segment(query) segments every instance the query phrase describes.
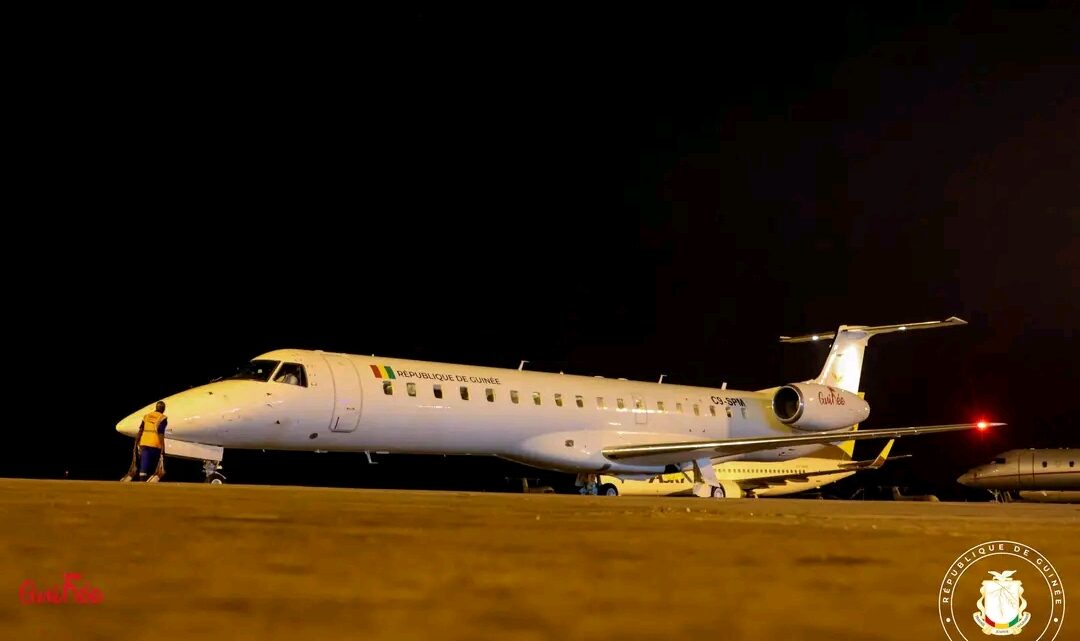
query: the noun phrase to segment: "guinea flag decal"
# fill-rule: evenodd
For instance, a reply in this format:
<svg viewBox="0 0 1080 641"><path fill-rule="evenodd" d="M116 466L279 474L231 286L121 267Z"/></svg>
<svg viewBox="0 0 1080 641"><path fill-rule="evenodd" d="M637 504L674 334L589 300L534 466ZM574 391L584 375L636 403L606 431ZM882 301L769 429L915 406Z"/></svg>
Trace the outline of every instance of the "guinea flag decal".
<svg viewBox="0 0 1080 641"><path fill-rule="evenodd" d="M389 366L384 366L371 364L370 366L376 378L381 379L397 379L394 370Z"/></svg>

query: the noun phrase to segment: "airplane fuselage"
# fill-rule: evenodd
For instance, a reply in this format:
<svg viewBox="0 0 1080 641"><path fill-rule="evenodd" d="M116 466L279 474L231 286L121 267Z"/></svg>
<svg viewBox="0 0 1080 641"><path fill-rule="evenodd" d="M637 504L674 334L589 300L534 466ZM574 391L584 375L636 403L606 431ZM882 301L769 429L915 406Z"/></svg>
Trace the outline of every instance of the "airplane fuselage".
<svg viewBox="0 0 1080 641"><path fill-rule="evenodd" d="M751 497L783 496L815 489L853 475L855 471L838 469L838 464L842 459L834 458L802 457L785 461L727 461L713 465L719 482L738 486L743 495ZM675 496L692 494L693 480L689 474L678 472L656 475L642 475L600 476L601 487L610 484L622 495ZM786 476L790 477L767 483L759 483L757 479ZM730 499L740 495L729 491L727 495ZM830 470L835 470L834 474L821 474ZM799 477L808 473L813 475Z"/></svg>
<svg viewBox="0 0 1080 641"><path fill-rule="evenodd" d="M174 441L231 448L492 455L544 468L583 473L613 472L654 474L664 471L664 466L624 464L602 456L602 448L646 442L692 441L805 433L779 422L771 406L775 389L752 392L410 360L299 350L276 350L253 359L264 366L248 378L220 380L165 398L169 420L166 448ZM795 445L731 457L745 460L779 461L808 455L821 450L823 445ZM303 384L291 384L271 379L279 363L302 367ZM147 407L125 418L116 428L124 434L134 435Z"/></svg>
<svg viewBox="0 0 1080 641"><path fill-rule="evenodd" d="M967 486L992 490L1080 490L1080 449L1044 449L1012 450L999 455L991 463L974 468L960 477L957 481Z"/></svg>

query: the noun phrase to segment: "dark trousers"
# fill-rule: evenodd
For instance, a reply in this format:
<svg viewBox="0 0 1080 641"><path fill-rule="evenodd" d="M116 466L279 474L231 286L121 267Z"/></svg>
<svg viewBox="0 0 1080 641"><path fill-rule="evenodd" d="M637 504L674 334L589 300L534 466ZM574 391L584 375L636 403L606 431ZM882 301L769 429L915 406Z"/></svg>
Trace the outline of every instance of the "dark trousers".
<svg viewBox="0 0 1080 641"><path fill-rule="evenodd" d="M148 477L154 474L156 470L161 451L159 448L144 446L140 446L140 456L139 473L140 477Z"/></svg>

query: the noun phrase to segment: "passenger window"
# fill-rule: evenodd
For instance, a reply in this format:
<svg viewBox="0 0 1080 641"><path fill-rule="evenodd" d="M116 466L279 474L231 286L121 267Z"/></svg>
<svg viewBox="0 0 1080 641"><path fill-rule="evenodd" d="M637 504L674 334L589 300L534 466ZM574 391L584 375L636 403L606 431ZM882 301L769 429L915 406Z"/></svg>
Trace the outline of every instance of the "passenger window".
<svg viewBox="0 0 1080 641"><path fill-rule="evenodd" d="M407 382L407 392L410 397L416 397L416 383L412 382Z"/></svg>
<svg viewBox="0 0 1080 641"><path fill-rule="evenodd" d="M442 399L443 395L442 391L441 384L434 384L433 387L434 396L438 399Z"/></svg>
<svg viewBox="0 0 1080 641"><path fill-rule="evenodd" d="M384 394L389 395L393 395L393 382L388 380L383 382L383 388Z"/></svg>
<svg viewBox="0 0 1080 641"><path fill-rule="evenodd" d="M538 406L541 405L541 394L538 392L533 392L532 396L533 398L534 404Z"/></svg>
<svg viewBox="0 0 1080 641"><path fill-rule="evenodd" d="M624 410L625 408L624 402L622 398L618 398L617 401L617 409L620 410Z"/></svg>
<svg viewBox="0 0 1080 641"><path fill-rule="evenodd" d="M1075 463L1075 461L1069 461L1069 467L1072 468L1074 467Z"/></svg>
<svg viewBox="0 0 1080 641"><path fill-rule="evenodd" d="M519 395L517 390L511 390L510 394L512 402L512 403L517 404L519 403Z"/></svg>
<svg viewBox="0 0 1080 641"><path fill-rule="evenodd" d="M307 387L307 382L304 368L301 364L295 363L283 363L277 373L274 379L275 382L299 386L303 387Z"/></svg>
<svg viewBox="0 0 1080 641"><path fill-rule="evenodd" d="M1045 468L1047 467L1047 461L1042 461L1042 467Z"/></svg>
<svg viewBox="0 0 1080 641"><path fill-rule="evenodd" d="M697 404L693 404L693 411L695 416L700 416L700 412L699 405Z"/></svg>
<svg viewBox="0 0 1080 641"><path fill-rule="evenodd" d="M495 391L491 388L486 388L485 392L488 402L495 402Z"/></svg>
<svg viewBox="0 0 1080 641"><path fill-rule="evenodd" d="M460 386L460 395L462 400L469 400L469 390L467 386Z"/></svg>
<svg viewBox="0 0 1080 641"><path fill-rule="evenodd" d="M725 407L725 411L727 419L728 418L732 418L733 414L732 413L732 409L729 407Z"/></svg>
<svg viewBox="0 0 1080 641"><path fill-rule="evenodd" d="M665 406L663 401L657 401L657 410L660 414L661 413L665 412Z"/></svg>
<svg viewBox="0 0 1080 641"><path fill-rule="evenodd" d="M644 409L643 405L643 401L641 399L635 398L634 401L635 410L640 411Z"/></svg>
<svg viewBox="0 0 1080 641"><path fill-rule="evenodd" d="M744 419L748 418L747 417L747 412L745 407L740 407L741 417Z"/></svg>
<svg viewBox="0 0 1080 641"><path fill-rule="evenodd" d="M603 397L598 397L596 398L597 408L602 410L606 409L606 405L605 405Z"/></svg>
<svg viewBox="0 0 1080 641"><path fill-rule="evenodd" d="M716 415L716 410L715 405L710 405L709 407L710 415L715 417Z"/></svg>
<svg viewBox="0 0 1080 641"><path fill-rule="evenodd" d="M557 406L562 407L563 405L562 396L559 392L554 395L555 403Z"/></svg>
<svg viewBox="0 0 1080 641"><path fill-rule="evenodd" d="M583 401L583 398L580 394L575 396L577 406L582 409L584 405Z"/></svg>
<svg viewBox="0 0 1080 641"><path fill-rule="evenodd" d="M676 405L676 409L677 413L682 414L683 412L683 408L681 402L677 402Z"/></svg>

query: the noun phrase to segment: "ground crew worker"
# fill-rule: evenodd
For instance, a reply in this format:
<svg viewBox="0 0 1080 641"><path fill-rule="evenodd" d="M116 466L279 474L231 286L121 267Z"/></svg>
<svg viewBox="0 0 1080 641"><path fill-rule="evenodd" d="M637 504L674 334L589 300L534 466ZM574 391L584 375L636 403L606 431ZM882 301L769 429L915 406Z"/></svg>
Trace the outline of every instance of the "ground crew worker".
<svg viewBox="0 0 1080 641"><path fill-rule="evenodd" d="M147 481L149 477L153 475L158 468L159 461L164 449L164 434L167 424L167 418L164 413L166 405L162 400L156 403L155 410L148 413L143 417L136 440L140 452L138 481Z"/></svg>

